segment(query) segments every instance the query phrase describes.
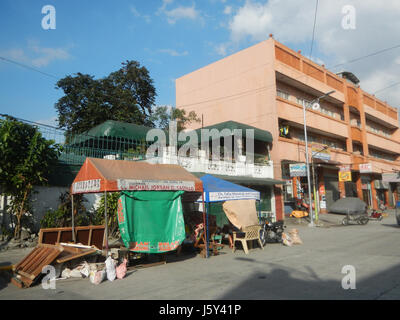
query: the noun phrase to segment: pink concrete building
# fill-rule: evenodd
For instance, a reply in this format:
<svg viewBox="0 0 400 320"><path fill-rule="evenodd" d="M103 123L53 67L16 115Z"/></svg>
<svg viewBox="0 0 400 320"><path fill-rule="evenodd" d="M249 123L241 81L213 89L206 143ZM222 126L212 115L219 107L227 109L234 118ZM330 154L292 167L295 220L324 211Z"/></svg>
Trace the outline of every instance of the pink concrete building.
<svg viewBox="0 0 400 320"><path fill-rule="evenodd" d="M400 169L400 134L397 109L362 90L350 73L335 74L278 42L271 37L266 40L186 75L176 80L176 107L190 111L195 111L199 117L203 117L204 127L231 120L271 132L273 139L270 155L274 165L274 178L287 180L287 184L283 187L282 198L276 197L276 201L285 202L286 214L290 211L289 204L308 188L305 177L291 177L289 168L291 163L305 163L305 153L303 111L303 104L307 109L307 119L308 137L310 144L310 160L312 150L318 153L313 157L319 201L323 212L334 201L343 196L357 196L362 199L371 207L377 208L379 204L393 205L397 199L397 183L385 183L383 176ZM320 101L320 107L314 110L309 103L321 95L334 90L332 94ZM351 181L343 182L338 179L340 170L351 171ZM321 153L328 157L321 161L317 149L327 148ZM200 124L195 124L192 128L198 128Z"/></svg>

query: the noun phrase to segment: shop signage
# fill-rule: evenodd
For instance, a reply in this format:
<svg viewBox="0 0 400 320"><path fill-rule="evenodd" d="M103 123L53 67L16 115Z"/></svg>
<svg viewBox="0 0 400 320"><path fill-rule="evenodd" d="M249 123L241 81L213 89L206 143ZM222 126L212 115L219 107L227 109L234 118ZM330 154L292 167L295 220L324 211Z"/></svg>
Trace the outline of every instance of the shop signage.
<svg viewBox="0 0 400 320"><path fill-rule="evenodd" d="M292 177L303 176L307 176L307 173L306 164L302 163L297 163L299 164L290 164L289 166L290 172L290 176Z"/></svg>
<svg viewBox="0 0 400 320"><path fill-rule="evenodd" d="M72 192L73 194L80 193L93 192L100 191L101 184L101 180L100 179L96 179L94 180L89 180L81 181L73 183L72 188Z"/></svg>
<svg viewBox="0 0 400 320"><path fill-rule="evenodd" d="M343 165L339 166L339 171L342 172L347 172L351 171L351 166L349 165Z"/></svg>
<svg viewBox="0 0 400 320"><path fill-rule="evenodd" d="M122 179L118 179L117 182L119 190L129 190L134 191L138 190L165 191L173 191L177 190L188 191L195 191L195 183L190 181L172 181L162 180L158 181L148 180L142 180Z"/></svg>
<svg viewBox="0 0 400 320"><path fill-rule="evenodd" d="M252 199L257 198L259 201L259 192L210 192L209 195L209 201L217 202L221 201L234 200L241 200Z"/></svg>
<svg viewBox="0 0 400 320"><path fill-rule="evenodd" d="M383 173L382 176L382 181L385 182L394 182L392 183L400 182L400 173Z"/></svg>
<svg viewBox="0 0 400 320"><path fill-rule="evenodd" d="M325 186L323 185L322 184L319 188L319 194L322 195L320 196L325 195Z"/></svg>
<svg viewBox="0 0 400 320"><path fill-rule="evenodd" d="M360 173L372 173L372 164L370 163L366 163L364 164L359 164L359 169Z"/></svg>
<svg viewBox="0 0 400 320"><path fill-rule="evenodd" d="M352 178L351 171L339 171L339 181L341 182L352 181Z"/></svg>
<svg viewBox="0 0 400 320"><path fill-rule="evenodd" d="M312 147L312 157L316 159L319 159L327 161L331 160L331 156L329 150L320 150L323 148L319 147Z"/></svg>

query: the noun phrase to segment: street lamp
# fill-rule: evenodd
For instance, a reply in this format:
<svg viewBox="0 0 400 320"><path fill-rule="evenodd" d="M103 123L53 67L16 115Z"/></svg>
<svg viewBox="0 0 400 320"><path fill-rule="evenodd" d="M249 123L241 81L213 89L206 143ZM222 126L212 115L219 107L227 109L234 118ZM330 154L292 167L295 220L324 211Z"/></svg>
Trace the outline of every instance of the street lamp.
<svg viewBox="0 0 400 320"><path fill-rule="evenodd" d="M308 186L309 204L309 210L310 222L309 226L314 228L314 222L312 206L312 202L310 188L311 187L310 174L308 151L307 127L306 120L306 105L304 102L303 107L304 127L305 144L306 150L306 157L307 177ZM328 96L336 91L331 91L317 98L310 102L310 106L314 106L314 103L319 103L319 101L327 96Z"/></svg>

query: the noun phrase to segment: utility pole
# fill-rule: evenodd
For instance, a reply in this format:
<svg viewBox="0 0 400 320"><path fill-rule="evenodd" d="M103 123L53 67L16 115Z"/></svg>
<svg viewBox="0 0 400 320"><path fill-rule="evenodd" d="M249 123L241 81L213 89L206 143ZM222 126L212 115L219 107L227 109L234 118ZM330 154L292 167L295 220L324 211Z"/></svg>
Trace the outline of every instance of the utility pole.
<svg viewBox="0 0 400 320"><path fill-rule="evenodd" d="M312 205L311 193L310 168L309 163L308 142L307 134L306 113L306 105L304 102L303 107L304 128L305 142L306 155L307 177L308 185L309 205L310 227L314 227L314 221ZM317 110L319 107L319 101L329 95L335 92L336 91L331 91L327 93L310 102L310 106L314 109L314 104L318 105Z"/></svg>

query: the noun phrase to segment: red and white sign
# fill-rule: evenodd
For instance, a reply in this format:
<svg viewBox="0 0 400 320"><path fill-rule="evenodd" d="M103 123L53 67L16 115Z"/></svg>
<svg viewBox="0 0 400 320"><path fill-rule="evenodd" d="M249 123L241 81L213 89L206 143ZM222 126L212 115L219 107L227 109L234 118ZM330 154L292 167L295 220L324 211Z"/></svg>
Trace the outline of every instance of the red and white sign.
<svg viewBox="0 0 400 320"><path fill-rule="evenodd" d="M342 172L350 172L351 170L351 166L349 165L343 165L339 166L339 171Z"/></svg>
<svg viewBox="0 0 400 320"><path fill-rule="evenodd" d="M359 164L359 169L360 173L372 173L372 164L370 163L366 163L364 164Z"/></svg>

